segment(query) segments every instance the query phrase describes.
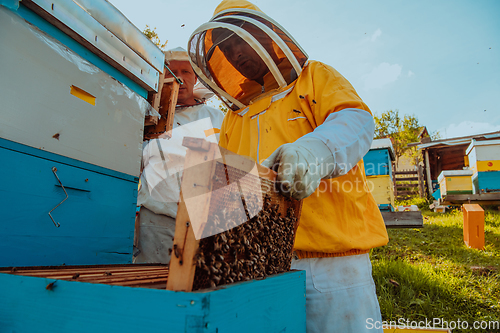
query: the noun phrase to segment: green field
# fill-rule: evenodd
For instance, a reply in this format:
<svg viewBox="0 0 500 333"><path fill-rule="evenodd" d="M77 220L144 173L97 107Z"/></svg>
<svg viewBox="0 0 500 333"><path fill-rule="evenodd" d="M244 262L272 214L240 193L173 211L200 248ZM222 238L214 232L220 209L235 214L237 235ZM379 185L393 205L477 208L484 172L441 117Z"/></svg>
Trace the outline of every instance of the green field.
<svg viewBox="0 0 500 333"><path fill-rule="evenodd" d="M372 250L371 256L373 267L373 273L382 314L384 321L427 321L437 320L451 322L468 322L469 330L456 329L452 332L500 332L500 328L472 330L471 326L476 321L500 321L500 212L496 210L485 210L485 251L468 248L463 241L463 214L458 208L443 214L423 210L424 227L420 229L389 229L389 245Z"/></svg>

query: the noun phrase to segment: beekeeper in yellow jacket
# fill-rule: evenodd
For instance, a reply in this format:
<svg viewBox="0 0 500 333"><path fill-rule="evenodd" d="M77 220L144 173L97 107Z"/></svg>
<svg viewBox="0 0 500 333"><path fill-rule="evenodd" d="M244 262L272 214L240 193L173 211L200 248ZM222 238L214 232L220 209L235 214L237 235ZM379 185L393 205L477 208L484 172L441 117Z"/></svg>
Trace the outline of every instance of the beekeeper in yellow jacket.
<svg viewBox="0 0 500 333"><path fill-rule="evenodd" d="M192 65L199 78L221 98L230 109L221 126L220 145L238 154L247 156L278 172L278 183L283 194L299 199L304 199L300 223L295 242L295 258L292 263L292 268L306 271L307 332L373 332L371 323L381 320L369 256L370 249L387 244L388 237L383 220L374 199L367 188L362 159L370 147L374 131L374 121L369 109L359 97L349 82L330 66L311 60L288 32L254 5L246 1L224 0L216 9L212 19L195 30L188 43L188 51Z"/></svg>

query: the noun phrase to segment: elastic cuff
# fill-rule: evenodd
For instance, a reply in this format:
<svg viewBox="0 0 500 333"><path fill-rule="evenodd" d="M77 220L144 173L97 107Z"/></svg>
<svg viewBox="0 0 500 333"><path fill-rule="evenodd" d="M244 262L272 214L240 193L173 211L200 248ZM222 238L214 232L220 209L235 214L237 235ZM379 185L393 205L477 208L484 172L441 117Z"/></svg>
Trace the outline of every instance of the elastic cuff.
<svg viewBox="0 0 500 333"><path fill-rule="evenodd" d="M354 249L344 252L334 253L314 252L298 250L295 250L294 253L299 259L310 258L332 257L339 257L369 253L370 250L366 250Z"/></svg>

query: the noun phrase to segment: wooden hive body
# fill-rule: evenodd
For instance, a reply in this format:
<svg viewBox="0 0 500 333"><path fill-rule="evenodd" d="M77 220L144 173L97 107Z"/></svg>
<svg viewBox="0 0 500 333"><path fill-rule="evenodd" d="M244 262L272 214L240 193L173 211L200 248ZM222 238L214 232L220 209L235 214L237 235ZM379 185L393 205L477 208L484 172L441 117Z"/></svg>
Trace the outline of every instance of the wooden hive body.
<svg viewBox="0 0 500 333"><path fill-rule="evenodd" d="M53 333L101 331L138 332L240 332L244 333L263 332L291 332L302 333L306 331L305 296L305 271L295 271L274 275L262 280L255 280L200 292L176 292L164 289L168 268L164 265L129 265L34 267L0 269L0 294L2 298L0 305L0 326L4 331L21 332L48 332Z"/></svg>

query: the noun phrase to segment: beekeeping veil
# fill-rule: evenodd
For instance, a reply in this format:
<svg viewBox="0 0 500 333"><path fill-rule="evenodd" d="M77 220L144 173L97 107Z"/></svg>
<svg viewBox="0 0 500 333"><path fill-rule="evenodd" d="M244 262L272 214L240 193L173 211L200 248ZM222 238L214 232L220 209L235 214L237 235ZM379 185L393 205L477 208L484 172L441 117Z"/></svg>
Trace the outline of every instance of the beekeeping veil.
<svg viewBox="0 0 500 333"><path fill-rule="evenodd" d="M169 66L171 61L184 61L189 62L188 54L186 50L180 47L164 51L165 59L165 66ZM193 97L198 100L204 102L213 96L215 94L210 90L209 90L198 80L193 88Z"/></svg>
<svg viewBox="0 0 500 333"><path fill-rule="evenodd" d="M263 93L286 87L300 75L302 68L307 60L308 56L288 32L276 22L265 14L256 6L246 1L238 0L224 0L216 9L212 18L193 32L188 43L188 53L192 66L200 81L209 88L214 91L227 106L234 111L245 108L251 100ZM231 38L239 38L250 45L266 64L269 71L266 75L264 86L260 86L257 82L249 80L245 77L228 61L219 47L224 42ZM254 89L257 84L259 89Z"/></svg>

